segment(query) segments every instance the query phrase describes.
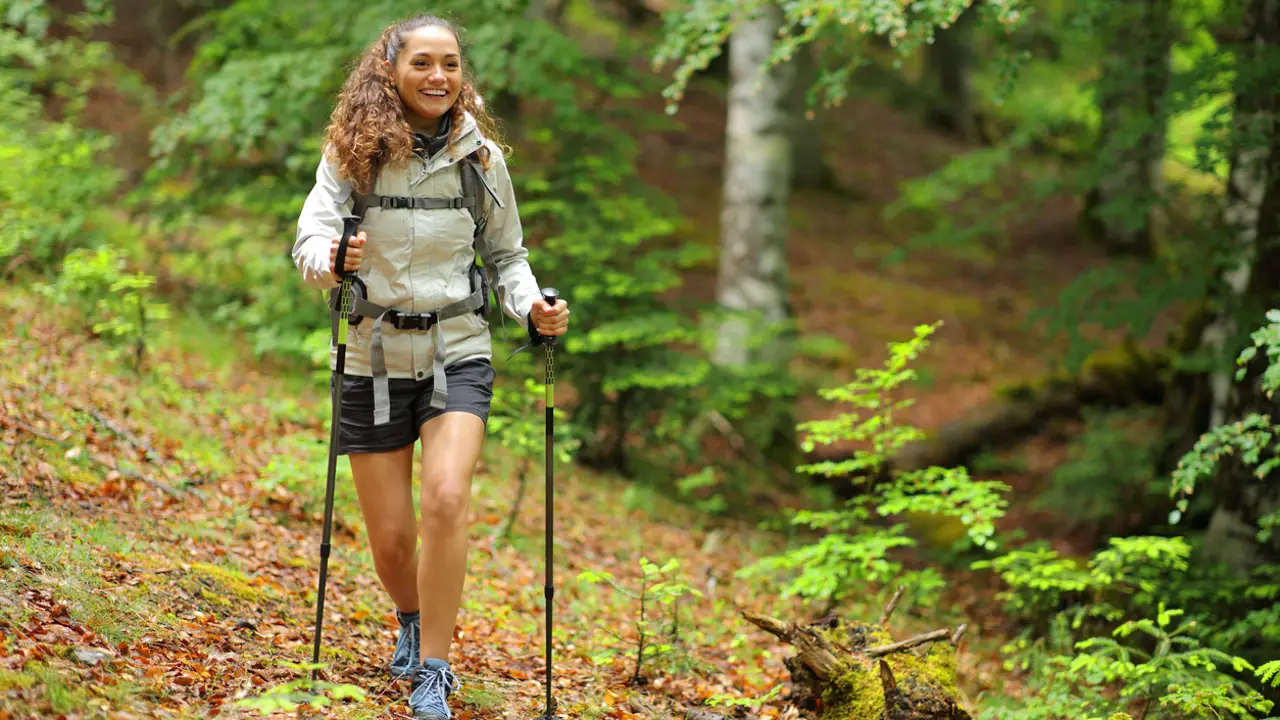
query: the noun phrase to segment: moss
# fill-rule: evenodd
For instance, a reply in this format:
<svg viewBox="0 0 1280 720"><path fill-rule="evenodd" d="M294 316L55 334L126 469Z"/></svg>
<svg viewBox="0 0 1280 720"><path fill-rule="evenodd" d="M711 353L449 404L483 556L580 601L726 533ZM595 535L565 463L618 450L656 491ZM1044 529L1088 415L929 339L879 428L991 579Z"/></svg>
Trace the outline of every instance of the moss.
<svg viewBox="0 0 1280 720"><path fill-rule="evenodd" d="M0 692L4 692L15 689L22 690L29 689L39 681L36 677L26 672L21 672L5 670L0 670Z"/></svg>
<svg viewBox="0 0 1280 720"><path fill-rule="evenodd" d="M1120 712L1119 713L1115 713L1109 716L1108 720L1132 720L1132 717L1128 713Z"/></svg>
<svg viewBox="0 0 1280 720"><path fill-rule="evenodd" d="M1126 341L1114 346L1102 348L1091 353L1082 362L1079 370L1075 372L1060 368L1031 380L998 385L996 391L998 397L1015 400L1038 396L1053 388L1073 388L1079 384L1081 378L1094 378L1096 382L1104 382L1110 386L1112 392L1121 393L1134 383L1134 378L1167 372L1169 364L1168 354L1148 351Z"/></svg>
<svg viewBox="0 0 1280 720"><path fill-rule="evenodd" d="M888 644L894 641L888 632L879 626L862 623L854 621L833 630L823 630L823 636L834 645L846 647L856 652L871 647Z"/></svg>
<svg viewBox="0 0 1280 720"><path fill-rule="evenodd" d="M925 656L925 664L930 677L937 681L941 689L950 697L954 699L958 693L957 663L954 649L950 644L942 643L934 643Z"/></svg>
<svg viewBox="0 0 1280 720"><path fill-rule="evenodd" d="M885 699L877 660L862 661L854 660L842 666L833 680L828 683L823 693L820 720L878 720L885 715ZM900 688L916 701L926 705L937 704L944 700L954 701L958 693L957 670L954 650L948 643L934 643L921 656L911 652L895 653L885 658ZM880 627L859 623L851 623L844 627L819 631L830 641L857 652L873 646L892 642L889 634Z"/></svg>
<svg viewBox="0 0 1280 720"><path fill-rule="evenodd" d="M227 606L231 604L227 594L244 600L259 601L266 600L270 592L262 587L255 586L252 580L238 570L208 563L193 563L190 567L194 575L201 580L212 581L213 588L200 590L200 594L208 601Z"/></svg>
<svg viewBox="0 0 1280 720"><path fill-rule="evenodd" d="M819 720L877 720L884 716L884 694L878 674L875 669L855 661L842 666L839 672L830 682L822 696L823 708Z"/></svg>

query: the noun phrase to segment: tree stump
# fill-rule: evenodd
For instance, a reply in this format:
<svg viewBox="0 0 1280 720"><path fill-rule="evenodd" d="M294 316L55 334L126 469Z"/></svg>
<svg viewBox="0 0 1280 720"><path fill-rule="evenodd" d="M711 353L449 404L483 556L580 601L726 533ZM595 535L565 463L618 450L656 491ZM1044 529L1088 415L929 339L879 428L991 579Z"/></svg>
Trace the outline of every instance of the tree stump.
<svg viewBox="0 0 1280 720"><path fill-rule="evenodd" d="M793 683L792 701L799 709L814 712L819 720L972 720L957 700L955 647L967 626L924 633L895 643L883 626L902 592L900 588L878 624L855 622L844 623L831 616L817 623L801 625L745 611L743 616L758 627L797 648L797 655L784 659Z"/></svg>

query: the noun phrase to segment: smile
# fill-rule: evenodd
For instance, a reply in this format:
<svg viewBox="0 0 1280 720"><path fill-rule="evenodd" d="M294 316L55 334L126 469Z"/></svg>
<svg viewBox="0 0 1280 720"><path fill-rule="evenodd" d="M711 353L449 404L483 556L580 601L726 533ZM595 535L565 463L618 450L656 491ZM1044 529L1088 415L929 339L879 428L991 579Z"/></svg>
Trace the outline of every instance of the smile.
<svg viewBox="0 0 1280 720"><path fill-rule="evenodd" d="M447 96L447 91L442 89L440 90L426 90L420 91L422 95L426 95L430 97L443 97Z"/></svg>

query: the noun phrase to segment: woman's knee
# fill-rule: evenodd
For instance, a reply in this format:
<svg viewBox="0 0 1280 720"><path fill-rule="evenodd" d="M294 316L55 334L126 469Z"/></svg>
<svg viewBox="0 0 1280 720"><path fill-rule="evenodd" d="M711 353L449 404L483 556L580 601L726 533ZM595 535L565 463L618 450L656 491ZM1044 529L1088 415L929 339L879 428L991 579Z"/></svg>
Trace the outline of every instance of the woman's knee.
<svg viewBox="0 0 1280 720"><path fill-rule="evenodd" d="M470 479L457 475L436 477L433 481L425 483L421 496L421 512L424 525L430 528L454 527L465 523L470 501Z"/></svg>
<svg viewBox="0 0 1280 720"><path fill-rule="evenodd" d="M376 567L394 569L403 567L412 561L416 548L417 537L413 527L393 530L384 529L371 536L371 548Z"/></svg>

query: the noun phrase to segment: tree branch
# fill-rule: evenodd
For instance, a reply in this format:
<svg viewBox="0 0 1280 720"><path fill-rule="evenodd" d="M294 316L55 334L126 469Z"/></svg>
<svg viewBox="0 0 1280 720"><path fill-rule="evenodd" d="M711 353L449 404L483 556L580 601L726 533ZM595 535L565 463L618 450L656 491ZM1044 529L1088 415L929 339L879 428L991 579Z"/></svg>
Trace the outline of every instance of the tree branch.
<svg viewBox="0 0 1280 720"><path fill-rule="evenodd" d="M905 640L868 649L865 654L872 657L881 657L932 642L949 639L953 631L945 629L941 629L917 635Z"/></svg>
<svg viewBox="0 0 1280 720"><path fill-rule="evenodd" d="M884 610L880 619L880 625L884 626L894 611L906 588L906 585L900 585L897 589Z"/></svg>

